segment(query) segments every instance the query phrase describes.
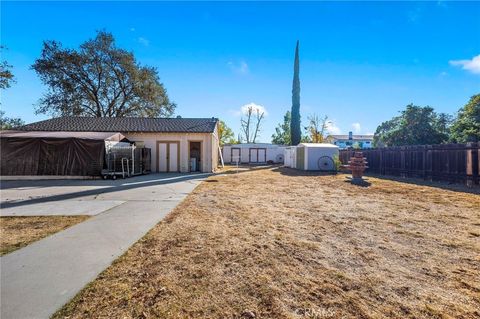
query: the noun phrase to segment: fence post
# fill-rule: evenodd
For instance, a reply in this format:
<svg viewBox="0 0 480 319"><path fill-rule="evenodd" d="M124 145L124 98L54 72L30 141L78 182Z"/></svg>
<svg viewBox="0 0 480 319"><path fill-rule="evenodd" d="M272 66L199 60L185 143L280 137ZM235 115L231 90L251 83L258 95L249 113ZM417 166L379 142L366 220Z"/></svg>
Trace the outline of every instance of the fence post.
<svg viewBox="0 0 480 319"><path fill-rule="evenodd" d="M476 154L477 158L477 167L476 171L475 182L478 184L480 184L480 142L477 142L476 146L477 150Z"/></svg>
<svg viewBox="0 0 480 319"><path fill-rule="evenodd" d="M381 148L380 151L380 173L381 175L385 175L385 169L384 164L385 166L384 153L384 148Z"/></svg>
<svg viewBox="0 0 480 319"><path fill-rule="evenodd" d="M473 159L473 150L472 143L467 143L466 146L466 183L467 187L472 187L473 185L473 164L474 166Z"/></svg>
<svg viewBox="0 0 480 319"><path fill-rule="evenodd" d="M433 150L432 152L433 147L430 145L426 145L425 148L425 157L426 155L425 162L425 170L426 180L432 181L431 180L433 179L432 175L433 167L433 161L432 159L433 155Z"/></svg>
<svg viewBox="0 0 480 319"><path fill-rule="evenodd" d="M379 156L378 167L378 174L381 175L382 175L382 171L383 153L381 148L379 148L378 151Z"/></svg>
<svg viewBox="0 0 480 319"><path fill-rule="evenodd" d="M401 147L400 149L401 153L401 168L400 175L403 179L404 178L406 177L405 170L406 169L405 164L405 147Z"/></svg>
<svg viewBox="0 0 480 319"><path fill-rule="evenodd" d="M422 171L423 179L426 180L426 167L427 153L426 146L424 145L421 147L423 148L422 157Z"/></svg>

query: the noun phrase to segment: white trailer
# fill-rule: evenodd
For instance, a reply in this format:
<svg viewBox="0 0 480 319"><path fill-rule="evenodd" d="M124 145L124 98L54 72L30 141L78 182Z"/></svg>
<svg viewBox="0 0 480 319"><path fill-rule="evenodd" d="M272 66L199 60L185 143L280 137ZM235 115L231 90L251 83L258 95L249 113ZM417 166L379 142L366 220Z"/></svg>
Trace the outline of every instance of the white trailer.
<svg viewBox="0 0 480 319"><path fill-rule="evenodd" d="M266 143L251 143L249 144L229 144L223 146L222 151L223 158L225 163L236 164L237 160L239 164L252 164L283 163L284 161L284 150L286 146Z"/></svg>

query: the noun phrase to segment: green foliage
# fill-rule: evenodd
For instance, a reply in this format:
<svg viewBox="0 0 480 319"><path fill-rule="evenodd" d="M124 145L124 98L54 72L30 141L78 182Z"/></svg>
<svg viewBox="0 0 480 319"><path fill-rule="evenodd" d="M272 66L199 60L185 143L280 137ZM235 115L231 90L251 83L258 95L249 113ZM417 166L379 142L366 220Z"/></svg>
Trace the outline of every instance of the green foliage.
<svg viewBox="0 0 480 319"><path fill-rule="evenodd" d="M335 165L335 170L338 171L341 169L342 163L340 160L339 155L334 155L333 157L334 167Z"/></svg>
<svg viewBox="0 0 480 319"><path fill-rule="evenodd" d="M321 118L317 114L313 114L308 117L309 124L305 128L306 134L306 138L308 142L317 143L322 143L326 141L327 136L327 128L330 122L327 115Z"/></svg>
<svg viewBox="0 0 480 319"><path fill-rule="evenodd" d="M229 144L236 144L237 141L235 140L233 130L227 126L225 122L221 120L220 119L218 126L218 133L220 145Z"/></svg>
<svg viewBox="0 0 480 319"><path fill-rule="evenodd" d="M303 143L313 143L313 142L308 134L304 134L306 135L302 135L301 140L300 142Z"/></svg>
<svg viewBox="0 0 480 319"><path fill-rule="evenodd" d="M290 131L291 127L291 112L289 111L288 110L284 116L284 120L283 123L277 124L279 125L275 128L275 132L272 136L272 143L282 145L291 145L291 136Z"/></svg>
<svg viewBox="0 0 480 319"><path fill-rule="evenodd" d="M12 83L16 82L15 81L13 73L11 72L12 66L6 61L0 61L0 89L5 89L10 87ZM5 47L0 45L0 51L6 49Z"/></svg>
<svg viewBox="0 0 480 319"><path fill-rule="evenodd" d="M299 41L297 41L296 50L295 50L294 73L292 89L292 98L291 121L291 144L296 145L301 142L302 134L301 130L300 107L300 90L299 67Z"/></svg>
<svg viewBox="0 0 480 319"><path fill-rule="evenodd" d="M459 110L457 117L453 123L451 129L451 140L456 143L479 142L480 140L480 94L472 96L467 104Z"/></svg>
<svg viewBox="0 0 480 319"><path fill-rule="evenodd" d="M25 124L24 121L19 118L13 118L5 117L5 112L0 110L0 130L8 130L16 127L21 126Z"/></svg>
<svg viewBox="0 0 480 319"><path fill-rule="evenodd" d="M40 100L37 109L37 113L49 113L55 116L71 115L76 116L111 117L125 117L129 116L150 117L167 117L172 115L176 105L169 100L168 96L155 68L140 65L131 52L116 47L112 34L100 30L95 37L80 45L79 49L68 49L62 48L61 43L54 41L45 41L40 58L36 60L32 67L37 73L43 83L47 86L48 90Z"/></svg>
<svg viewBox="0 0 480 319"><path fill-rule="evenodd" d="M449 131L450 117L446 114L434 112L434 109L428 106L424 107L416 106L410 103L406 108L399 116L395 117L388 121L382 123L377 129L374 136L374 144L376 147L387 146L415 145L439 144L447 142L449 138Z"/></svg>

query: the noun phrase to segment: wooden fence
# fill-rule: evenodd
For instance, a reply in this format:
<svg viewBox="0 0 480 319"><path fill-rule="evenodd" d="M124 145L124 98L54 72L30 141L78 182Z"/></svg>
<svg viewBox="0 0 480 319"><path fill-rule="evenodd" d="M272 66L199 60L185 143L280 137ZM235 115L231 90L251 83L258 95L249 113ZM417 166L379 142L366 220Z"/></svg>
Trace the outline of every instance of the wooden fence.
<svg viewBox="0 0 480 319"><path fill-rule="evenodd" d="M480 143L469 143L467 144L448 144L416 146L393 147L373 149L365 149L361 150L368 163L367 173L405 177L422 178L426 180L441 181L457 183L464 183L470 186L479 185L480 181L479 170L480 172ZM340 150L340 157L341 164L347 164L355 150Z"/></svg>

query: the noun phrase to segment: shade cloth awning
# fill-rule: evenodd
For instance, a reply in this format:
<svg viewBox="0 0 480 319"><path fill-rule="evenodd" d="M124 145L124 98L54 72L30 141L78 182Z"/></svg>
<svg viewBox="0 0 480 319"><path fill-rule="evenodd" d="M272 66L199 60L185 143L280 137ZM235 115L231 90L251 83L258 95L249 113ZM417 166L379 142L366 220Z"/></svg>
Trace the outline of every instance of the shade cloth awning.
<svg viewBox="0 0 480 319"><path fill-rule="evenodd" d="M0 175L58 175L81 176L93 176L100 175L104 164L105 148L106 141L126 141L125 136L119 133L109 132L74 132L26 131L1 131L0 136Z"/></svg>
<svg viewBox="0 0 480 319"><path fill-rule="evenodd" d="M113 141L123 141L127 139L123 134L119 133L109 132L80 132L58 131L18 131L6 130L0 132L0 137L17 138L42 138L63 139L67 138L88 139L94 140Z"/></svg>

